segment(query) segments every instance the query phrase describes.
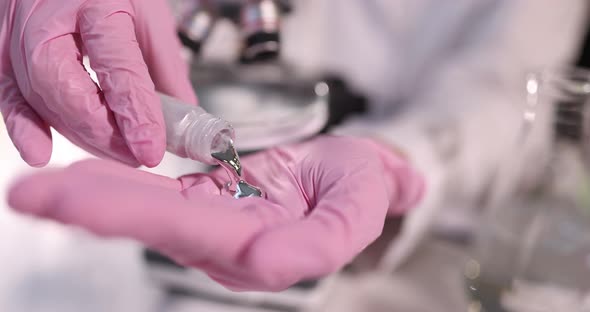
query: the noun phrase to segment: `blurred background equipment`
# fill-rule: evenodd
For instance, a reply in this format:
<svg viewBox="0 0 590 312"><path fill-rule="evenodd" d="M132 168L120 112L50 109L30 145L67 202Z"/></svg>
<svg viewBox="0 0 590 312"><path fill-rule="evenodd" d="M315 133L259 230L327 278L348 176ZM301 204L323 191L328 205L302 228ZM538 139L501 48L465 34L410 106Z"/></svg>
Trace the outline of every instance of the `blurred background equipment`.
<svg viewBox="0 0 590 312"><path fill-rule="evenodd" d="M530 74L526 84L527 92L527 102L523 114L522 131L514 145L514 150L519 156L510 155L502 162L491 190L492 195L487 205L485 217L478 232L474 259L468 263L467 284L475 304L483 311L530 311L541 305L544 311L584 311L588 309L588 299L590 295L590 274L588 258L590 251L590 185L589 124L588 101L590 97L590 71L578 68L562 68L541 70Z"/></svg>
<svg viewBox="0 0 590 312"><path fill-rule="evenodd" d="M197 55L199 55L217 21L223 19L231 21L240 32L241 50L239 61L243 63L252 63L277 58L281 48L281 21L284 15L288 14L292 8L290 0L250 0L246 1L226 0L197 0L195 1L172 1L179 23L178 33L181 41Z"/></svg>
<svg viewBox="0 0 590 312"><path fill-rule="evenodd" d="M586 32L574 67L546 68L529 74L526 85L527 100L520 140L515 143L515 150L523 156L516 160L513 156L501 163L499 179L492 190L493 196L478 238L473 259L467 262L465 273L468 291L472 297L472 306L478 311L585 311L590 309L590 282L588 255L590 251L590 163L590 28L586 27Z"/></svg>

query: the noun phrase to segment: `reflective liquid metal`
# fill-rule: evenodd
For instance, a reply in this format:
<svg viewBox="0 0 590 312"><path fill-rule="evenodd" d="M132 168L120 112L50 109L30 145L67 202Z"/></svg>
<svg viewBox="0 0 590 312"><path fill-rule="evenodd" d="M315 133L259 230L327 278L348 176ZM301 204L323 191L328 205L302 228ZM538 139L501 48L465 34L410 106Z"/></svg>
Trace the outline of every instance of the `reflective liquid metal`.
<svg viewBox="0 0 590 312"><path fill-rule="evenodd" d="M227 138L222 140L223 144L219 144L218 148L214 149L211 155L217 162L220 166L224 168L228 174L230 179L226 186L227 190L237 199L249 197L265 197L263 192L261 189L247 183L242 176L242 167L237 153L231 139ZM231 186L235 184L235 190Z"/></svg>

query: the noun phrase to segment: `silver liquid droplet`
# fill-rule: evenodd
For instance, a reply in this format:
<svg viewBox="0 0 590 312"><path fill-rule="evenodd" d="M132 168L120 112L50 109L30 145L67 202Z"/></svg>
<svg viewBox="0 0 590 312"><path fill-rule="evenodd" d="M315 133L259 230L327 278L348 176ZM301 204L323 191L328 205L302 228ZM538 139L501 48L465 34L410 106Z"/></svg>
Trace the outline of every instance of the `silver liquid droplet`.
<svg viewBox="0 0 590 312"><path fill-rule="evenodd" d="M228 174L230 181L226 186L236 199L250 197L264 197L264 194L261 189L251 185L242 179L242 168L239 157L232 143L228 144L226 149L221 151L212 153L211 155L221 167L223 167ZM230 187L235 184L235 190L231 190Z"/></svg>

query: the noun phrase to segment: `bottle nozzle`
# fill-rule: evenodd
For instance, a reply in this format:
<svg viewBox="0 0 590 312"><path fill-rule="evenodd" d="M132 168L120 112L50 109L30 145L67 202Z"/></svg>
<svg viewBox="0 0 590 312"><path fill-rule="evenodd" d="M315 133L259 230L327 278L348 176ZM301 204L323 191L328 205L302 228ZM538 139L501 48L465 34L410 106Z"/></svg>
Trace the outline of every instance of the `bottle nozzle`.
<svg viewBox="0 0 590 312"><path fill-rule="evenodd" d="M235 190L230 190L235 198L252 197L263 197L263 191L249 184L242 177L242 168L238 154L235 149L233 139L234 135L232 127L228 123L205 112L201 107L185 104L173 98L161 94L163 112L166 125L168 151L182 157L187 157L208 164L219 164L225 169L231 179L227 186L235 185Z"/></svg>

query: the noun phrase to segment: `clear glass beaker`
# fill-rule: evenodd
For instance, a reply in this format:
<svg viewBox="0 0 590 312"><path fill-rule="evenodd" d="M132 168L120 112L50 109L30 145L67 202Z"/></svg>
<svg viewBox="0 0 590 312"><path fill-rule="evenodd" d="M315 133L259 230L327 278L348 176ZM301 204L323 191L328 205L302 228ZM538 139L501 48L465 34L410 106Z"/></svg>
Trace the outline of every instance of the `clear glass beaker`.
<svg viewBox="0 0 590 312"><path fill-rule="evenodd" d="M590 311L590 174L589 170L590 120L588 113L588 101L590 94L590 71L576 68L560 68L529 73L526 82L526 99L523 110L522 127L512 150L506 151L506 158L500 163L476 242L473 259L467 263L465 270L468 291L471 298L470 312L487 312L508 311L513 312Z"/></svg>

